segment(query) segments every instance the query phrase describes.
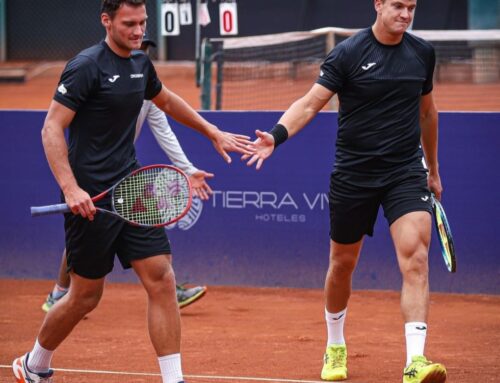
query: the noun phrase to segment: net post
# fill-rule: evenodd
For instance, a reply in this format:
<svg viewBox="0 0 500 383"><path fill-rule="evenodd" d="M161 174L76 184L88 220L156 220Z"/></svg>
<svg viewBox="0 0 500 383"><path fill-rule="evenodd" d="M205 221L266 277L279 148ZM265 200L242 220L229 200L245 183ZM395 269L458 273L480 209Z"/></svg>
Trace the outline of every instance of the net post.
<svg viewBox="0 0 500 383"><path fill-rule="evenodd" d="M222 110L222 97L223 75L224 58L223 47L223 42L213 42L212 45L214 53L212 57L216 62L216 101L215 110Z"/></svg>
<svg viewBox="0 0 500 383"><path fill-rule="evenodd" d="M201 27L199 17L200 14L201 0L196 0L195 8L195 12L196 16L195 19L195 66L196 64L195 71L195 82L197 87L200 87L201 81L201 67L200 69L201 63L200 54L201 46L200 48Z"/></svg>
<svg viewBox="0 0 500 383"><path fill-rule="evenodd" d="M157 55L158 60L163 61L167 61L167 38L162 35L161 27L162 23L162 15L161 8L164 0L156 0L157 22L158 27L157 28L156 38L157 44Z"/></svg>
<svg viewBox="0 0 500 383"><path fill-rule="evenodd" d="M200 73L201 95L201 106L203 110L211 110L211 81L212 75L211 71L212 57L212 45L209 39L204 39L202 43L200 63L201 63Z"/></svg>
<svg viewBox="0 0 500 383"><path fill-rule="evenodd" d="M0 62L6 61L7 57L6 48L6 42L7 38L6 31L6 7L5 0L0 0Z"/></svg>

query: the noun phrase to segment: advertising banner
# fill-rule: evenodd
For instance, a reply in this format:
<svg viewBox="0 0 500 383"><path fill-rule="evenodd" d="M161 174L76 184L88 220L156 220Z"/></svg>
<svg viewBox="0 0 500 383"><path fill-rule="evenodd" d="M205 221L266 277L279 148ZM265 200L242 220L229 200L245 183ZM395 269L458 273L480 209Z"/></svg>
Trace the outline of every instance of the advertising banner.
<svg viewBox="0 0 500 383"><path fill-rule="evenodd" d="M207 201L195 199L188 215L167 229L173 252L174 265L178 281L202 284L303 287L322 288L328 264L329 246L329 217L328 198L329 176L333 165L335 140L337 128L336 113L325 112L320 114L302 131L277 149L259 171L247 166L236 154L231 154L232 164L227 164L205 137L171 120L171 125L187 156L197 168L216 174L209 182L215 194ZM457 274L448 273L441 258L440 250L434 232L430 251L431 289L437 291L500 293L497 253L500 244L498 234L498 216L500 212L498 193L500 182L493 171L498 155L500 115L493 113L441 113L440 118L440 168L444 188L443 201L454 236L457 255ZM45 112L0 111L0 120L4 136L0 152L4 170L0 183L3 218L0 222L0 277L55 278L64 242L63 219L59 216L31 218L29 206L55 203L59 201L59 190L45 159L40 137ZM401 282L395 255L386 220L380 210L373 238L366 238L353 282L354 288L371 289L399 289ZM204 116L223 130L254 136L255 129L269 130L282 114L277 112L203 112ZM170 163L155 141L149 129L145 126L137 144L137 155L142 164ZM123 271L117 262L109 280L122 281L136 280L131 271Z"/></svg>

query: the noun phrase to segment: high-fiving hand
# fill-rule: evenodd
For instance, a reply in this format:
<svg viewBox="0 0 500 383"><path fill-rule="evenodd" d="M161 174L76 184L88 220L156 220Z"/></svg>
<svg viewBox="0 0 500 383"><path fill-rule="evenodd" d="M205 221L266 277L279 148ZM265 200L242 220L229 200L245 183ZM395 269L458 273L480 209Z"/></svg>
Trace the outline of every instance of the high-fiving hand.
<svg viewBox="0 0 500 383"><path fill-rule="evenodd" d="M231 133L218 130L212 139L212 141L214 146L217 151L224 159L227 163L231 163L231 159L227 152L236 152L240 153L244 155L249 155L253 154L253 145L251 141L249 136Z"/></svg>
<svg viewBox="0 0 500 383"><path fill-rule="evenodd" d="M256 162L256 168L258 171L261 167L265 159L266 159L273 153L275 141L272 135L266 132L256 130L256 134L257 138L251 145L252 153L246 153L242 156L242 160L248 160L246 165L251 166Z"/></svg>

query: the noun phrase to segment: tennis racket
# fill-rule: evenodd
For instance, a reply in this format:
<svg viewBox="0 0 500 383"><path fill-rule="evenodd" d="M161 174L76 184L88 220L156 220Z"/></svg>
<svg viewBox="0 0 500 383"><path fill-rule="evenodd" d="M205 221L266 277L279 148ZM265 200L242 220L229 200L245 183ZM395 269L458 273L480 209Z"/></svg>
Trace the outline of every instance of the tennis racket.
<svg viewBox="0 0 500 383"><path fill-rule="evenodd" d="M453 273L456 272L456 259L453 239L449 224L444 210L442 204L438 201L432 193L432 203L434 214L434 220L441 248L442 255L446 266L448 270Z"/></svg>
<svg viewBox="0 0 500 383"><path fill-rule="evenodd" d="M92 198L93 202L99 201L111 193L112 210L97 208L98 211L116 216L134 225L148 227L158 227L167 225L177 221L187 214L191 206L192 196L191 186L188 177L180 170L175 167L167 165L152 165L137 169L122 179L109 189ZM36 216L60 213L67 213L71 211L67 204L63 203L54 205L31 207L31 215Z"/></svg>

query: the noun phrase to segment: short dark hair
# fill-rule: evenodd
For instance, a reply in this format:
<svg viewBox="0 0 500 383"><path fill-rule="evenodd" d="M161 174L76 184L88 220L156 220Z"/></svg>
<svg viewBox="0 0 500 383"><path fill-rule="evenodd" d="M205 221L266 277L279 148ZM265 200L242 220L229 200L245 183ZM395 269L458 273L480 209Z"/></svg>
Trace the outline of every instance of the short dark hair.
<svg viewBox="0 0 500 383"><path fill-rule="evenodd" d="M109 15L111 19L113 19L117 11L124 3L129 5L138 7L139 6L144 5L146 4L146 0L102 0L101 11L101 13L106 13Z"/></svg>

